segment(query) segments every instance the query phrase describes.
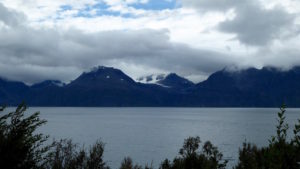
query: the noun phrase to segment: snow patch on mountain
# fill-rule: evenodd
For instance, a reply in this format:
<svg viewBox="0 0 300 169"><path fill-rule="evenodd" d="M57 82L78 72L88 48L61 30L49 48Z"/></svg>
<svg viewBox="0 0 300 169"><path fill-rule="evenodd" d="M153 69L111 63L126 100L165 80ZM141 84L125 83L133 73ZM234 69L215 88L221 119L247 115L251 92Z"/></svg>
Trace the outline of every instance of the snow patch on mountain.
<svg viewBox="0 0 300 169"><path fill-rule="evenodd" d="M52 81L52 84L56 86L61 87L65 86L65 83L64 83L60 81Z"/></svg>
<svg viewBox="0 0 300 169"><path fill-rule="evenodd" d="M141 83L150 84L158 84L158 82L164 79L165 79L166 75L164 74L151 74L153 75L144 76L137 78L136 81Z"/></svg>

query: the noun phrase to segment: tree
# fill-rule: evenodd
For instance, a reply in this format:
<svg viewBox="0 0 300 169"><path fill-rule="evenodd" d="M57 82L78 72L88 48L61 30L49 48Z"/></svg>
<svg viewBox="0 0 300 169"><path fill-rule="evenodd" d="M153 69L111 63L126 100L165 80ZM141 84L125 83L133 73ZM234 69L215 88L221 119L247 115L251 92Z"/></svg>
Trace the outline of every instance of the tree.
<svg viewBox="0 0 300 169"><path fill-rule="evenodd" d="M146 165L143 167L141 165L135 164L134 166L132 159L129 157L125 157L122 162L120 168L121 169L153 169L152 163L150 166Z"/></svg>
<svg viewBox="0 0 300 169"><path fill-rule="evenodd" d="M300 120L298 120L299 124L295 125L294 133L294 137L290 140L287 139L287 132L289 128L288 124L285 121L285 114L286 110L284 104L278 113L278 124L276 127L276 136L272 136L268 146L260 148L258 148L254 144L246 143L243 144L243 148L239 152L239 161L235 169L255 169L259 168L270 169L300 169L300 147L299 142L300 126Z"/></svg>
<svg viewBox="0 0 300 169"><path fill-rule="evenodd" d="M227 162L227 160L223 160L223 154L218 151L217 147L213 146L209 141L205 142L203 146L201 151L198 151L201 143L200 137L190 137L186 139L185 140L183 146L180 150L179 153L180 156L175 158L172 163L167 159L161 164L160 169L225 169Z"/></svg>
<svg viewBox="0 0 300 169"><path fill-rule="evenodd" d="M46 123L46 121L39 118L39 112L34 113L27 117L23 116L27 108L25 104L23 103L17 107L15 111L8 113L4 113L5 107L0 108L2 115L0 118L0 166L4 166L8 169L31 169L40 168L44 166L44 158L50 147L51 146L44 146L44 142L47 140L48 136L44 136L43 134L36 134L36 129L42 125Z"/></svg>
<svg viewBox="0 0 300 169"><path fill-rule="evenodd" d="M125 157L122 162L121 165L120 169L142 169L142 166L136 165L138 164L134 165L131 158L129 157Z"/></svg>
<svg viewBox="0 0 300 169"><path fill-rule="evenodd" d="M88 152L84 147L80 148L70 140L62 140L58 141L54 141L52 145L53 145L52 148L48 154L46 158L47 163L46 164L46 168L57 169L109 169L109 168L103 160L104 145L105 144L100 141L98 141L90 147Z"/></svg>

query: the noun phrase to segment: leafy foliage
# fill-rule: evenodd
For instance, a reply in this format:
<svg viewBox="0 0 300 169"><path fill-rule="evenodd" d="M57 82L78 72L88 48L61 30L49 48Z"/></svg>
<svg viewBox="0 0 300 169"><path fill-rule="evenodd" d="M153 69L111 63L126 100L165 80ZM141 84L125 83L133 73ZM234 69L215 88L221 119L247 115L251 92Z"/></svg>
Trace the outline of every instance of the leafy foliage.
<svg viewBox="0 0 300 169"><path fill-rule="evenodd" d="M278 124L276 127L276 136L272 136L269 145L266 147L258 148L254 145L249 143L244 143L243 148L239 152L239 164L234 168L239 169L255 169L259 168L266 169L300 169L300 146L299 142L300 126L300 120L298 121L299 123L295 125L294 134L294 138L288 141L287 138L287 132L289 128L288 124L285 121L285 114L286 110L284 104L278 113Z"/></svg>
<svg viewBox="0 0 300 169"><path fill-rule="evenodd" d="M138 164L134 165L131 158L129 157L125 157L127 158L124 158L121 164L121 165L120 169L142 169L142 166L136 165Z"/></svg>
<svg viewBox="0 0 300 169"><path fill-rule="evenodd" d="M134 165L131 158L129 157L125 157L122 162L121 165L120 169L153 169L152 164L150 166L146 165L147 166L143 167L140 165L136 164Z"/></svg>
<svg viewBox="0 0 300 169"><path fill-rule="evenodd" d="M46 168L57 169L109 169L109 168L103 160L104 144L100 141L98 141L90 147L89 151L87 151L82 147L80 150L76 144L72 143L72 140L59 140L61 141L56 142L58 141L53 142L53 147L47 156L47 164Z"/></svg>
<svg viewBox="0 0 300 169"><path fill-rule="evenodd" d="M160 169L223 169L226 167L227 161L223 159L223 154L218 151L217 147L213 146L209 141L205 142L203 146L201 151L198 151L201 142L200 137L190 137L186 139L185 140L183 146L180 150L179 153L180 156L175 158L172 163L167 159L161 164Z"/></svg>
<svg viewBox="0 0 300 169"><path fill-rule="evenodd" d="M48 136L36 133L37 128L46 123L46 121L39 118L39 112L34 113L26 117L24 114L27 108L24 103L17 107L15 111L9 113L5 113L5 107L0 107L0 112L4 113L0 118L0 167L7 169L110 169L103 160L104 147L104 143L98 141L86 150L84 147L79 147L70 140L65 140L55 141L51 144L47 145ZM238 169L300 169L300 119L295 125L293 131L293 136L289 141L288 132L289 126L285 121L285 106L282 107L278 113L278 124L276 127L276 135L271 137L268 146L260 148L253 144L248 143L244 143L242 148L239 152L239 163L233 168ZM200 137L190 137L185 139L182 147L179 151L179 156L174 158L172 162L166 158L161 164L159 169L225 169L228 161L224 160L221 152L212 143L208 141L201 145ZM121 164L120 169L153 169L152 165L143 167L137 164L133 164L131 157L126 157Z"/></svg>
<svg viewBox="0 0 300 169"><path fill-rule="evenodd" d="M90 147L89 151L85 150L84 148L78 149L78 146L70 140L65 140L55 141L49 145L45 144L49 137L42 134L36 134L36 129L47 122L39 118L39 111L27 117L24 114L27 108L24 103L18 106L14 112L6 113L0 117L0 168L4 167L6 169L109 169L103 160L104 144L98 140L93 146ZM5 107L1 107L0 112L4 113Z"/></svg>
<svg viewBox="0 0 300 169"><path fill-rule="evenodd" d="M39 118L39 112L34 113L28 117L24 117L24 113L28 107L23 103L18 106L14 112L11 112L0 117L0 166L6 166L6 168L17 169L26 169L39 168L43 167L44 163L44 158L50 147L51 146L43 146L43 143L47 140L48 136L44 136L43 134L36 134L35 131L37 128L46 123L46 121ZM2 114L5 109L3 106L0 110Z"/></svg>

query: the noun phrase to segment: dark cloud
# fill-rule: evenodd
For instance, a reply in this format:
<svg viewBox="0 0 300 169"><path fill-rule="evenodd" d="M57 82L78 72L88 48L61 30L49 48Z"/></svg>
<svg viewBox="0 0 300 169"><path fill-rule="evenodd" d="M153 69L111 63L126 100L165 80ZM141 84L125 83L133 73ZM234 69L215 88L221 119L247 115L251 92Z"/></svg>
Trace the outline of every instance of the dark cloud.
<svg viewBox="0 0 300 169"><path fill-rule="evenodd" d="M259 50L255 59L257 63L264 63L264 65L269 66L281 67L281 68L285 69L289 69L294 66L299 66L300 62L300 58L299 55L300 51L298 47L296 46L288 45L283 47L274 49L267 49L269 48ZM260 56L264 56L265 57L260 57Z"/></svg>
<svg viewBox="0 0 300 169"><path fill-rule="evenodd" d="M5 25L9 26L13 26L14 27L19 25L22 24L25 18L25 15L22 14L8 9L4 6L2 5L4 4L0 3L0 21L2 21Z"/></svg>
<svg viewBox="0 0 300 169"><path fill-rule="evenodd" d="M51 29L35 29L25 25L17 26L19 24L10 24L5 21L4 17L0 17L3 22L11 27L9 28L0 28L0 76L15 80L20 80L28 83L32 83L47 79L56 79L66 81L73 79L83 71L98 65L108 65L112 63L125 63L148 67L168 72L178 72L183 75L200 74L207 74L233 63L232 57L224 54L212 51L192 48L184 44L170 42L169 33L166 29L158 31L149 29L125 31L109 31L93 33L85 33L78 30L58 31ZM3 13L4 16L14 16L17 20L24 17L13 11L5 9Z"/></svg>
<svg viewBox="0 0 300 169"><path fill-rule="evenodd" d="M265 9L259 1L255 0L208 0L182 0L186 6L192 6L197 9L201 11L220 11L225 12L230 9L234 9L235 13L235 17L231 20L229 19L221 23L218 28L222 32L235 34L237 40L244 44L254 46L264 46L270 44L273 40L280 39L283 35L288 34L295 34L294 29L293 30L294 25L295 15L289 13L280 6L270 9Z"/></svg>
<svg viewBox="0 0 300 169"><path fill-rule="evenodd" d="M263 51L261 47L259 52L248 56L237 57L234 54L230 55L208 49L203 49L193 48L185 44L172 42L170 38L168 30L153 30L149 29L135 30L106 31L91 33L86 33L80 30L73 29L67 30L59 30L47 28L35 28L27 25L28 22L23 14L8 9L0 3L0 77L31 83L37 82L48 79L60 80L67 82L75 78L82 72L99 65L120 67L126 72L130 72L132 77L143 74L151 74L153 70L165 72L175 72L188 77L204 77L215 71L231 65L243 66L246 65L282 65L286 66L295 65L300 62L297 58L298 52L296 47L290 49L283 47L277 50L270 48ZM247 1L251 6L244 6L235 0L220 1L221 5L214 6L215 0L205 1L199 0L189 1L194 2L198 8L203 8L222 11L230 9L235 9L237 16L231 20L227 20L219 25L219 29L225 32L236 34L236 38L243 43L251 45L264 45L281 36L281 32L288 31L293 21L293 16L278 8L268 10ZM228 46L228 53L232 53L229 48Z"/></svg>
<svg viewBox="0 0 300 169"><path fill-rule="evenodd" d="M286 32L291 33L293 26L295 17L287 12L280 8L268 9L264 9L257 5L248 3L247 5L243 5L239 6L235 9L236 13L236 17L232 20L230 20L223 22L219 25L220 30L227 33L231 33L236 34L236 38L241 42L248 45L257 46L262 46L270 44L274 39L280 39L282 35L286 33Z"/></svg>

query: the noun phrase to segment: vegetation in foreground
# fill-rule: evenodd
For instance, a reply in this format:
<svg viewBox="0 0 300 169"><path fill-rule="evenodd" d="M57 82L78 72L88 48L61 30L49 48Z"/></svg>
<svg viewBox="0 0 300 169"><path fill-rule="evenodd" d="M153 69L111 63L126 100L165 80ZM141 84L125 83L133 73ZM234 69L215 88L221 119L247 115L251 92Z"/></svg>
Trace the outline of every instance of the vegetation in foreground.
<svg viewBox="0 0 300 169"><path fill-rule="evenodd" d="M276 136L272 136L272 137L269 141L269 145L265 147L259 148L256 145L248 143L244 143L242 148L239 152L239 162L235 168L238 169L300 169L300 119L294 127L293 132L294 135L289 141L287 133L289 126L285 121L285 106L282 107L278 113L278 124L276 127Z"/></svg>
<svg viewBox="0 0 300 169"><path fill-rule="evenodd" d="M55 141L51 144L46 144L49 137L42 134L36 134L36 129L47 122L39 118L39 111L27 117L23 116L27 108L25 104L20 104L15 111L10 113L1 115L0 120L0 168L11 169L109 169L109 167L103 160L104 144L100 141L96 141L96 143L89 148L79 147L70 140L65 140ZM278 114L278 124L276 127L276 135L271 138L268 146L259 148L253 144L248 143L244 143L239 152L239 160L234 169L300 169L300 119L294 127L292 139L288 139L287 132L289 127L285 120L285 107L283 106ZM162 162L159 168L162 169L226 169L227 161L223 159L223 155L212 143L208 141L201 145L201 141L199 137L190 137L184 140L183 147L179 150L179 155L171 161L167 159ZM133 163L130 157L125 157L120 166L120 169L152 169L154 166L142 166ZM0 110L3 114L4 108L3 106Z"/></svg>

